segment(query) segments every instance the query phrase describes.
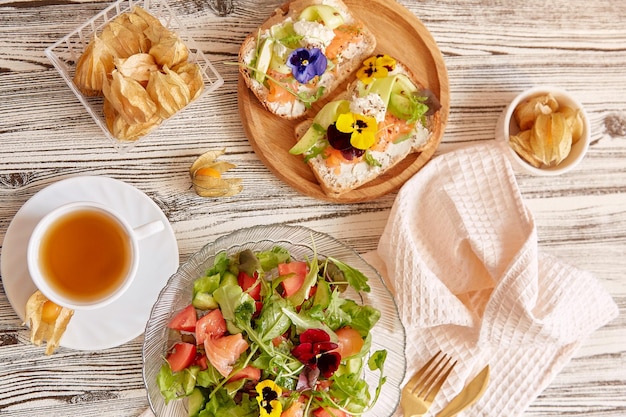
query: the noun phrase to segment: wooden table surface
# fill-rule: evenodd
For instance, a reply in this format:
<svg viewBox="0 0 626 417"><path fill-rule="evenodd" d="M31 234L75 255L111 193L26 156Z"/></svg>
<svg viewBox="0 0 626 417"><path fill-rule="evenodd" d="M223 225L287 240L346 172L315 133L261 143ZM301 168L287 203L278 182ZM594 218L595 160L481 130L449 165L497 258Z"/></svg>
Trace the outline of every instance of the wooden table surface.
<svg viewBox="0 0 626 417"><path fill-rule="evenodd" d="M374 201L354 204L332 204L302 195L275 177L257 158L246 138L237 109L237 69L224 63L235 59L241 41L265 19L280 2L271 0L232 0L232 8L222 0L170 0L171 6L184 20L190 32L224 78L224 85L170 124L154 138L121 155L110 145L44 54L44 49L109 5L106 1L4 0L0 2L0 245L4 242L7 228L20 207L37 192L61 179L83 175L107 176L127 182L147 194L162 209L174 228L182 262L206 243L243 226L280 223L299 224L326 232L363 253L375 249L396 194L392 193ZM507 0L401 0L429 29L440 48L448 70L451 101L449 121L438 155L464 145L493 140L497 117L515 94L534 85L552 84L570 91L584 104L591 120L591 145L587 156L575 170L559 177L537 177L518 173L519 187L536 220L540 248L580 268L593 272L614 298L620 309L620 316L590 336L561 373L529 407L525 416L626 416L626 24L626 4L613 0ZM42 348L29 345L29 332L10 305L4 291L0 289L0 416L138 416L148 405L141 372L142 336L115 348L98 351L75 351L61 347L53 356L44 356ZM235 174L243 179L244 191L233 198L207 199L196 196L189 186L187 168L200 153L225 146L227 159L236 164Z"/></svg>

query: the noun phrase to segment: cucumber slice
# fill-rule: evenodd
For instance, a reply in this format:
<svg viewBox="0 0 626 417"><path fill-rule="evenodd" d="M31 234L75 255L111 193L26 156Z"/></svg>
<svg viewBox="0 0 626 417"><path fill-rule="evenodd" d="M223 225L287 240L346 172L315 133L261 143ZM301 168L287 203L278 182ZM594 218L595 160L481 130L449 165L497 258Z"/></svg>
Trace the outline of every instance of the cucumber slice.
<svg viewBox="0 0 626 417"><path fill-rule="evenodd" d="M185 395L191 395L191 394L195 388L197 376L200 370L200 366L190 366L183 371L184 373L183 388L185 392Z"/></svg>
<svg viewBox="0 0 626 417"><path fill-rule="evenodd" d="M238 283L237 276L233 273L229 271L225 271L222 275L221 281L220 282L220 286L231 285L238 285Z"/></svg>
<svg viewBox="0 0 626 417"><path fill-rule="evenodd" d="M271 37L280 42L281 39L289 37L295 35L293 28L293 22L283 22L285 23L274 24L270 29L270 33Z"/></svg>
<svg viewBox="0 0 626 417"><path fill-rule="evenodd" d="M328 5L318 4L320 5L313 5L309 6L302 11L299 17L300 20L313 21L322 21L327 28L334 29L344 23L343 18L339 11L333 7Z"/></svg>
<svg viewBox="0 0 626 417"><path fill-rule="evenodd" d="M279 56L275 54L274 54L270 62L270 66L269 67L273 70L283 74L290 74L292 71L290 67L286 65L283 59Z"/></svg>
<svg viewBox="0 0 626 417"><path fill-rule="evenodd" d="M272 48L274 41L272 38L267 38L262 41L261 46L260 46L255 68L254 77L257 81L261 83L265 80L267 71L269 68L273 53Z"/></svg>
<svg viewBox="0 0 626 417"><path fill-rule="evenodd" d="M397 76L395 75L387 77L376 79L371 83L369 88L367 91L368 94L378 94L382 99L386 106L388 107L391 94L395 85Z"/></svg>
<svg viewBox="0 0 626 417"><path fill-rule="evenodd" d="M220 306L216 302L211 294L203 292L198 292L194 297L192 301L193 306L198 309L203 310L207 310L214 309Z"/></svg>
<svg viewBox="0 0 626 417"><path fill-rule="evenodd" d="M201 410L203 409L206 402L206 398L200 389L195 387L187 399L188 403L188 417L197 417Z"/></svg>
<svg viewBox="0 0 626 417"><path fill-rule="evenodd" d="M418 91L418 89L413 83L407 75L400 73L395 75L394 74L395 79L394 84L392 91L395 93L402 94L407 96L413 93Z"/></svg>
<svg viewBox="0 0 626 417"><path fill-rule="evenodd" d="M405 96L400 94L392 93L389 100L388 111L394 116L400 119L407 120L412 116L412 110L411 103L410 99Z"/></svg>
<svg viewBox="0 0 626 417"><path fill-rule="evenodd" d="M408 96L419 90L417 88L410 79L410 78L403 74L396 74L383 78L375 79L370 85L365 87L362 91L360 89L358 94L362 97L367 94L374 93L380 96L387 107L391 105L390 100L393 95L399 95Z"/></svg>

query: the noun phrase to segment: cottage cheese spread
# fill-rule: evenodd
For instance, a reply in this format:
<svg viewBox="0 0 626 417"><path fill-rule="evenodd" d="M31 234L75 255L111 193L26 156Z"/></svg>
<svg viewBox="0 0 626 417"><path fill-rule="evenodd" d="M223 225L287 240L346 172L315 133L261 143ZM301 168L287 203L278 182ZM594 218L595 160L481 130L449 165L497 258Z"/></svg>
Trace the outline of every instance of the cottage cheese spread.
<svg viewBox="0 0 626 417"><path fill-rule="evenodd" d="M293 29L298 35L303 36L303 42L307 44L310 47L316 47L322 49L326 48L331 42L335 36L334 31L331 29L317 22L301 21L294 22Z"/></svg>

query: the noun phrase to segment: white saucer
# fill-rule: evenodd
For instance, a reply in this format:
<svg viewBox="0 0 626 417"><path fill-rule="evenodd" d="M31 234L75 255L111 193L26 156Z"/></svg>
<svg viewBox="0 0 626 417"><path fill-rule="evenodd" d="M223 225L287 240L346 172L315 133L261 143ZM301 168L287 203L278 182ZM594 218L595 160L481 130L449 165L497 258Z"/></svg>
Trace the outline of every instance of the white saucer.
<svg viewBox="0 0 626 417"><path fill-rule="evenodd" d="M133 227L154 220L161 219L166 226L163 231L140 241L140 260L137 277L129 290L113 303L99 309L76 311L61 340L60 346L78 350L98 350L118 346L135 338L143 333L153 305L170 276L178 269L179 263L178 245L172 228L163 212L147 195L130 185L108 177L82 176L62 180L43 189L27 201L16 214L8 228L4 240L0 261L1 275L6 295L17 314L23 321L25 314L25 305L29 297L36 289L29 275L26 260L26 251L29 238L36 224L46 213L59 206L74 201L94 201L109 205L123 215Z"/></svg>

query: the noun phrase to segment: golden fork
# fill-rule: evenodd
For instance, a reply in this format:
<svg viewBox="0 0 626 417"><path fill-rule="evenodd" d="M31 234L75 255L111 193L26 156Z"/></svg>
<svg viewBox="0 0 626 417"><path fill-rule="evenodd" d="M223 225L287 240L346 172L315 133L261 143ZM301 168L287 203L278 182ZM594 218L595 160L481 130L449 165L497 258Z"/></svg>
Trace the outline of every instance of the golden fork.
<svg viewBox="0 0 626 417"><path fill-rule="evenodd" d="M438 392L456 364L456 361L451 363L452 359L449 355L439 351L436 355L427 362L408 382L402 390L401 401L401 406L406 417L422 416L428 411Z"/></svg>

